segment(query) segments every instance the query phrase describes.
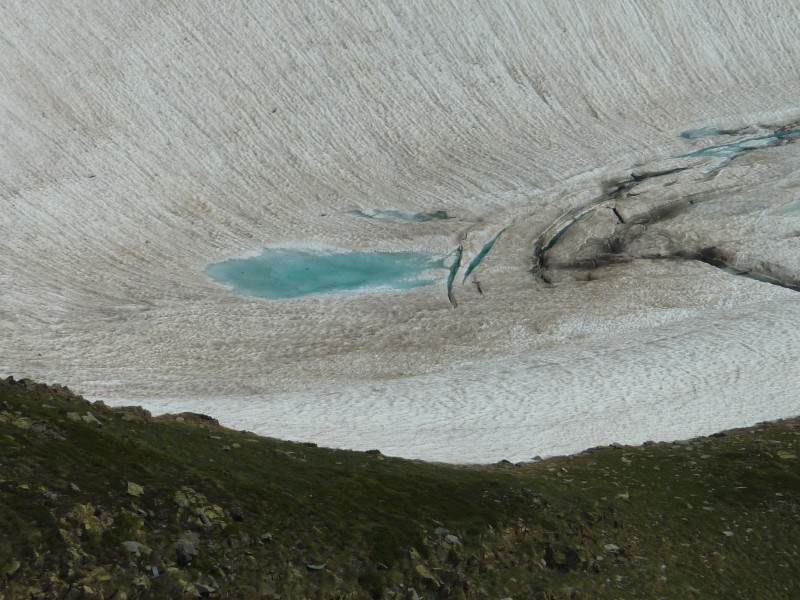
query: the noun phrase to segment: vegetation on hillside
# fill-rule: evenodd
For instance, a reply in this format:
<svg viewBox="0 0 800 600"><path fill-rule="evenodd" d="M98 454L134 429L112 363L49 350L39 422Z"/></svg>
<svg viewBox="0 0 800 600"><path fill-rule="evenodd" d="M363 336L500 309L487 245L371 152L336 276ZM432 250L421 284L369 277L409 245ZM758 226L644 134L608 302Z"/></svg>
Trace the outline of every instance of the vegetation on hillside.
<svg viewBox="0 0 800 600"><path fill-rule="evenodd" d="M154 417L140 408L114 409L88 402L65 388L9 379L0 382L0 598L282 598L287 599L582 598L800 598L800 420L785 420L689 441L597 448L578 455L516 465L466 466L440 465L281 441L223 428L208 416L189 414Z"/></svg>

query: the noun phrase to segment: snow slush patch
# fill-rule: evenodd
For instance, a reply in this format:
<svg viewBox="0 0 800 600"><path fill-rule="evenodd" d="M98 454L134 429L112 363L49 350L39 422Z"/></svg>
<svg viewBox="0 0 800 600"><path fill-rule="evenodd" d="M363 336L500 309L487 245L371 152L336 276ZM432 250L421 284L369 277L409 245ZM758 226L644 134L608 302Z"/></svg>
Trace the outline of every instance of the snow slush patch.
<svg viewBox="0 0 800 600"><path fill-rule="evenodd" d="M270 248L255 256L236 258L207 266L205 272L214 280L230 287L238 294L272 299L286 299L304 296L362 290L386 289L403 290L434 284L437 280L431 271L445 268L445 259L423 252L357 252L323 251L277 248Z"/></svg>

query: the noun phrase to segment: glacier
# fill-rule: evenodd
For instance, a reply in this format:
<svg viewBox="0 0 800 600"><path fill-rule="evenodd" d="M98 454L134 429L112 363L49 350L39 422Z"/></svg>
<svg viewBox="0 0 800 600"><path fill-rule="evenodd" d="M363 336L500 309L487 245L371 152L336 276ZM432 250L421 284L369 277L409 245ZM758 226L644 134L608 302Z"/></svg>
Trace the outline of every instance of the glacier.
<svg viewBox="0 0 800 600"><path fill-rule="evenodd" d="M88 398L116 405L139 404L155 412L204 411L228 426L278 437L421 459L464 463L525 460L605 444L677 439L799 414L800 285L800 6L788 0L611 0L599 2L303 2L299 0L73 3L57 0L46 3L7 2L0 9L0 374L65 383ZM239 295L207 275L209 265L260 254L267 248L340 250L355 253L420 253L454 261L434 273L432 285L275 299Z"/></svg>

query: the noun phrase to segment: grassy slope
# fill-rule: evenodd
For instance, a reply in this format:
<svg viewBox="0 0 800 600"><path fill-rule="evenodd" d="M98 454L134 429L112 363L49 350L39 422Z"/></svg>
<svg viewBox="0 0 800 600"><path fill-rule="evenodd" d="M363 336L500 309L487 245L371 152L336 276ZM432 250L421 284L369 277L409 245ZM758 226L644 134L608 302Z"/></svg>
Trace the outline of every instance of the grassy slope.
<svg viewBox="0 0 800 600"><path fill-rule="evenodd" d="M800 536L800 421L788 420L685 443L602 449L530 464L458 467L387 458L379 454L323 449L229 430L198 416L151 418L144 410L114 410L88 403L65 389L10 381L0 382L0 590L8 598L76 598L195 597L201 593L223 598L504 598L800 598ZM183 536L197 551L188 563L175 547ZM145 545L138 557L122 546L128 540ZM128 493L128 481L145 488L139 497ZM89 411L101 424L84 421Z"/></svg>

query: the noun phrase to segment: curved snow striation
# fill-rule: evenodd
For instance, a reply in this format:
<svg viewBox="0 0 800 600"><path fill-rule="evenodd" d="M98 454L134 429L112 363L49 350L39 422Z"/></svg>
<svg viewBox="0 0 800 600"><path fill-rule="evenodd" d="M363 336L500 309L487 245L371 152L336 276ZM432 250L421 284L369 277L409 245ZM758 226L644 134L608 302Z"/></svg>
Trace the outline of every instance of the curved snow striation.
<svg viewBox="0 0 800 600"><path fill-rule="evenodd" d="M790 0L688 0L593 2L299 2L72 3L58 0L45 5L13 3L0 10L0 373L66 383L89 398L165 411L202 410L228 424L266 434L429 459L468 462L518 460L605 443L677 438L800 412L796 282L800 281L800 147L794 134L800 121L800 6ZM338 248L349 252L457 254L458 260L439 284L403 290L268 300L239 296L204 275L207 265L273 248ZM352 215L353 207L370 207L365 219ZM734 277L719 265L761 278Z"/></svg>

